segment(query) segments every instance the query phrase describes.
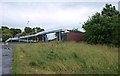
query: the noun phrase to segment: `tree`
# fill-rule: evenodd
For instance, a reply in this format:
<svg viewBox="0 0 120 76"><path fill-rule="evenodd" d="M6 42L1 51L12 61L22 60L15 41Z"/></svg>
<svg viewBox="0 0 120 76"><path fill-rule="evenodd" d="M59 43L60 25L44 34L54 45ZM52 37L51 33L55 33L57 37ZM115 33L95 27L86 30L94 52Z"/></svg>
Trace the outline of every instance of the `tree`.
<svg viewBox="0 0 120 76"><path fill-rule="evenodd" d="M6 26L2 26L0 29L1 30L2 28L2 34L1 33L0 35L2 35L3 40L4 41L5 41L9 38L15 37L15 36L19 37L20 36L24 36L30 34L38 33L39 32L44 31L44 29L39 28L41 27L36 27L32 29L33 28L27 27L24 28L24 32L20 31L22 30L18 28L10 28L10 29Z"/></svg>
<svg viewBox="0 0 120 76"><path fill-rule="evenodd" d="M14 38L18 33L21 33L21 29L19 29L11 28L10 30L12 33Z"/></svg>
<svg viewBox="0 0 120 76"><path fill-rule="evenodd" d="M24 30L25 33L32 33L32 28L28 27L25 27Z"/></svg>
<svg viewBox="0 0 120 76"><path fill-rule="evenodd" d="M81 32L77 29L79 28L72 28L74 29L68 31L72 32Z"/></svg>
<svg viewBox="0 0 120 76"><path fill-rule="evenodd" d="M6 26L3 26L1 27L3 31L5 29L10 29Z"/></svg>
<svg viewBox="0 0 120 76"><path fill-rule="evenodd" d="M116 45L117 43L118 45L117 37L118 39L117 33L118 29L117 29L119 26L119 19L118 21L119 16L118 16L120 13L116 10L115 6L113 6L110 4L106 4L102 11L100 12L102 13L98 13L98 12L89 19L83 24L83 27L86 31L86 36L85 34L86 40L88 43L102 44L106 44L104 43L108 44L112 44L111 43Z"/></svg>
<svg viewBox="0 0 120 76"><path fill-rule="evenodd" d="M5 26L2 26L2 34L3 42L7 40L9 38L13 37L13 36L9 28Z"/></svg>
<svg viewBox="0 0 120 76"><path fill-rule="evenodd" d="M16 35L17 37L22 36L28 35L24 32L20 33L17 33Z"/></svg>
<svg viewBox="0 0 120 76"><path fill-rule="evenodd" d="M45 30L43 29L40 28L40 27L36 27L32 29L32 32L35 33L41 32Z"/></svg>

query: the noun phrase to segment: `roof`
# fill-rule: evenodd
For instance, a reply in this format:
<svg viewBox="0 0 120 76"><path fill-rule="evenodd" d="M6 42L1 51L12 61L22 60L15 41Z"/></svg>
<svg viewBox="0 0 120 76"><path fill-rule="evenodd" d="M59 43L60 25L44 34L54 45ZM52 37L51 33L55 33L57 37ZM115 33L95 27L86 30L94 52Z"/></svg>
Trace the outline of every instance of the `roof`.
<svg viewBox="0 0 120 76"><path fill-rule="evenodd" d="M7 40L5 41L7 42L11 40L18 40L20 37L20 39L23 38L35 37L36 36L46 34L58 32L62 32L61 31L63 32L68 30L65 29L59 29L55 30L50 30L39 32L35 34L23 36L18 37L10 38Z"/></svg>

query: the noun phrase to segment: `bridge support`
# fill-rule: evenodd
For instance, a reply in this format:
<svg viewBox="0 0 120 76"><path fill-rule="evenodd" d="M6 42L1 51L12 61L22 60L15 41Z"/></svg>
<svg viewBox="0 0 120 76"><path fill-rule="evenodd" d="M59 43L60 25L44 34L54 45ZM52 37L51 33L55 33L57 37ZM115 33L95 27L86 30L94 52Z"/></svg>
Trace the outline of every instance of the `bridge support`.
<svg viewBox="0 0 120 76"><path fill-rule="evenodd" d="M47 34L43 34L42 37L42 41L44 42L48 42Z"/></svg>
<svg viewBox="0 0 120 76"><path fill-rule="evenodd" d="M56 32L57 34L57 40L60 41L62 40L61 30L60 32Z"/></svg>
<svg viewBox="0 0 120 76"><path fill-rule="evenodd" d="M61 41L61 32L59 32L59 41Z"/></svg>

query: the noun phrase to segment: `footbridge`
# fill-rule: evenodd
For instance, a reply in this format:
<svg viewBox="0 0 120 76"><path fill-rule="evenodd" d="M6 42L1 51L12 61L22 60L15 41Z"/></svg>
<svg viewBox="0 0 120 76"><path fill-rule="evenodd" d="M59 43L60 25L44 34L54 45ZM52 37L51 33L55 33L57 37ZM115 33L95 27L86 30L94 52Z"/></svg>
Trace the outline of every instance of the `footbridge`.
<svg viewBox="0 0 120 76"><path fill-rule="evenodd" d="M47 34L53 33L57 33L57 37L55 38L59 41L62 40L62 33L66 32L68 30L66 29L58 29L56 30L50 30L39 32L35 34L30 35L22 36L11 38L10 37L7 41L6 39L6 42L11 42L9 41L13 42L11 41L25 42L41 42L39 41L47 42L48 40Z"/></svg>

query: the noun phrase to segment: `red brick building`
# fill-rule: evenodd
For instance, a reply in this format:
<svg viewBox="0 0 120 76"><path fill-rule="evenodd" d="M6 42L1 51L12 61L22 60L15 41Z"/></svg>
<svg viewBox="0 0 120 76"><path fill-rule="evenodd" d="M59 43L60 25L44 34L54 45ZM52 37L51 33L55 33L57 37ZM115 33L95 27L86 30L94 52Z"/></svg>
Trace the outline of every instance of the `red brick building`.
<svg viewBox="0 0 120 76"><path fill-rule="evenodd" d="M66 40L69 41L84 41L85 39L85 33L83 32L67 32L66 35Z"/></svg>

